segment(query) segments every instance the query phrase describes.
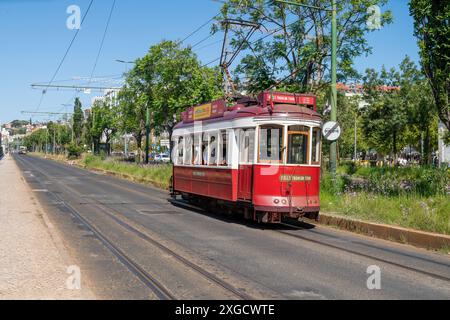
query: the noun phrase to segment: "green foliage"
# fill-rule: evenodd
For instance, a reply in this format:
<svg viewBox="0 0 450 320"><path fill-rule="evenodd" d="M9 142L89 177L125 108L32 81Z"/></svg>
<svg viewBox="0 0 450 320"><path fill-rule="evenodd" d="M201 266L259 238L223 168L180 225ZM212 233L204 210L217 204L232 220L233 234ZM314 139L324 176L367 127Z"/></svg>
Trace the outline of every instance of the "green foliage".
<svg viewBox="0 0 450 320"><path fill-rule="evenodd" d="M80 99L77 97L75 100L74 108L73 121L73 127L74 137L78 144L81 142L82 132L83 128L84 116Z"/></svg>
<svg viewBox="0 0 450 320"><path fill-rule="evenodd" d="M436 108L440 118L450 131L450 106L449 102L450 92L450 28L449 24L450 16L450 1L410 0L410 13L413 17L415 21L415 34L418 39L423 69L425 73L430 81Z"/></svg>
<svg viewBox="0 0 450 320"><path fill-rule="evenodd" d="M443 234L450 234L450 201L448 201L448 196L437 196L429 198L414 197L405 195L394 197L388 197L371 193L363 192L335 195L322 189L321 198L322 212L330 212L354 218L378 223L398 225L402 227Z"/></svg>
<svg viewBox="0 0 450 320"><path fill-rule="evenodd" d="M445 196L449 194L450 190L450 172L446 169L442 169L430 167L413 167L403 168L375 167L371 168L367 167L359 167L352 163L345 163L340 166L338 178L338 186L337 193L350 193L363 191L379 195L391 197L406 196L422 197ZM323 179L323 188L330 194L333 190L329 175L325 175Z"/></svg>
<svg viewBox="0 0 450 320"><path fill-rule="evenodd" d="M91 169L104 170L115 173L131 180L148 183L161 188L168 189L170 185L170 181L173 170L171 165L167 165L151 166L147 167L143 166L138 166L134 164L130 164L112 160L105 160L99 157L89 155L84 160L84 164L86 168Z"/></svg>
<svg viewBox="0 0 450 320"><path fill-rule="evenodd" d="M292 74L287 87L295 87L297 92L315 92L329 78L328 70L331 48L331 13L323 11L278 3L274 1L258 0L227 0L222 9L222 16L218 19L229 19L246 20L261 24L261 30L275 30L274 35L252 43L244 43L244 50L249 53L243 58L235 72L246 77L248 85L246 89L253 93L260 92L287 75ZM384 0L359 0L357 1L337 1L338 24L338 53L339 79L343 81L349 78L354 78L357 74L353 67L353 62L356 57L370 53L371 49L365 37L367 33L373 31L368 27L367 22L369 17L368 8L373 5L382 6L388 2ZM241 45L247 29L234 31L231 44L235 49ZM330 0L305 0L298 3L301 3L330 9ZM392 21L391 12L387 11L382 14L381 21L382 26Z"/></svg>
<svg viewBox="0 0 450 320"><path fill-rule="evenodd" d="M380 154L390 154L397 156L399 151L408 145L420 150L422 139L424 140L424 162L431 163L431 150L437 147L437 118L429 85L423 75L409 57L405 57L400 66L398 71L394 69L387 71L384 67L380 73L368 68L364 77L365 99L368 104L362 111L362 123L363 133L367 138L369 147L376 149Z"/></svg>
<svg viewBox="0 0 450 320"><path fill-rule="evenodd" d="M11 122L11 127L14 128L20 128L25 126L29 124L29 122L28 121L20 120L15 120Z"/></svg>
<svg viewBox="0 0 450 320"><path fill-rule="evenodd" d="M192 52L191 48L182 48L179 43L171 41L164 41L149 48L147 55L137 60L135 66L127 75L126 84L119 95L118 125L121 131L131 134L136 138L139 150L142 146L142 138L145 133L146 111L148 107L151 114L151 127L157 134L166 130L170 133L180 117L181 112L190 106L210 101L222 96L221 78L217 70L201 66L196 55Z"/></svg>
<svg viewBox="0 0 450 320"><path fill-rule="evenodd" d="M70 143L72 144L68 145L67 150L68 155L67 155L69 159L76 159L80 158L84 150L84 149L75 143Z"/></svg>

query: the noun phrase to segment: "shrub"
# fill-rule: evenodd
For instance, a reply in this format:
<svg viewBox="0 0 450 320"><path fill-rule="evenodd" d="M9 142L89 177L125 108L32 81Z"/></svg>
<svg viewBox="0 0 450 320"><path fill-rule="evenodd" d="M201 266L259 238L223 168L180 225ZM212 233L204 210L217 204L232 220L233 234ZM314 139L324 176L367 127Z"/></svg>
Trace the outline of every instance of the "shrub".
<svg viewBox="0 0 450 320"><path fill-rule="evenodd" d="M77 145L74 142L67 147L68 157L70 159L76 159L80 158L80 157L83 152L84 151L82 147Z"/></svg>
<svg viewBox="0 0 450 320"><path fill-rule="evenodd" d="M386 196L415 195L426 197L441 195L447 195L450 182L449 170L430 167L390 168L386 167L380 168L370 168L356 167L356 171L351 165L345 165L340 171L341 178L338 178L339 191L363 191ZM326 189L328 181L324 180L324 184ZM354 170L355 174L351 174Z"/></svg>

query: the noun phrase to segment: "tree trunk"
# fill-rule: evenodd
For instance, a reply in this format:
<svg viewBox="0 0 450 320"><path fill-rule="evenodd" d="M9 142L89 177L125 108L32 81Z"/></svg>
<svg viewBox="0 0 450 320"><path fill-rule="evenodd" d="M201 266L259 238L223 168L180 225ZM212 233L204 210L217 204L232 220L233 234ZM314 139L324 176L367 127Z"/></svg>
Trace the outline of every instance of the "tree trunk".
<svg viewBox="0 0 450 320"><path fill-rule="evenodd" d="M424 151L424 164L429 165L431 164L431 145L430 128L428 125L425 132Z"/></svg>
<svg viewBox="0 0 450 320"><path fill-rule="evenodd" d="M397 134L396 130L394 130L393 135L393 155L394 165L396 165L398 161L397 155L398 157L397 144Z"/></svg>

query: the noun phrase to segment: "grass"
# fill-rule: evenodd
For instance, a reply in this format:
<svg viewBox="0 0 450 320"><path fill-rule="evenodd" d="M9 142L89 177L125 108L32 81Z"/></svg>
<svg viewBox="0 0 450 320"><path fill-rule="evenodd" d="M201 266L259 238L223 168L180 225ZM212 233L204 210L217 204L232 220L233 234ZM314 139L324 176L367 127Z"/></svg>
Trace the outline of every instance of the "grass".
<svg viewBox="0 0 450 320"><path fill-rule="evenodd" d="M134 164L130 164L113 160L103 160L102 158L93 156L86 156L81 164L87 169L91 169L102 170L124 176L132 180L140 182L148 183L157 187L165 189L168 189L170 185L170 181L172 174L172 165L140 166Z"/></svg>
<svg viewBox="0 0 450 320"><path fill-rule="evenodd" d="M364 192L352 193L345 193L336 195L322 190L321 197L322 212L334 213L351 218L379 223L392 225L424 231L450 235L450 197L445 195L439 196L422 198L414 196L401 196L391 197Z"/></svg>
<svg viewBox="0 0 450 320"><path fill-rule="evenodd" d="M333 188L329 176L325 174L322 183L321 200L322 212L327 212L351 218L372 222L392 225L424 231L450 235L450 195L443 193L440 188L428 188L426 193L436 192L431 196L423 196L416 192L385 193L383 188L375 188L371 191L363 190L349 190L347 184L349 180L340 175L338 193L332 192ZM145 183L168 190L172 174L172 165L152 166L148 167L111 160L105 160L99 157L89 155L76 162L87 169L104 170L134 181ZM359 168L353 176L360 177L374 175L379 177L381 184L387 183L383 179L391 181L384 172L399 177L403 180L416 178L425 181L436 174L420 168L406 169ZM421 178L416 177L425 171ZM389 182L395 185L396 182Z"/></svg>

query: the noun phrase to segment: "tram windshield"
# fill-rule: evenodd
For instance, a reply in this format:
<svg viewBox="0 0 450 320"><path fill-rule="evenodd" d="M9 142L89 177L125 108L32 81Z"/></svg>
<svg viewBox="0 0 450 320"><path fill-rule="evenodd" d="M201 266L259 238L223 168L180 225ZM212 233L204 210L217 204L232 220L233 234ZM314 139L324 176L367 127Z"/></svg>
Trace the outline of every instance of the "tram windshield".
<svg viewBox="0 0 450 320"><path fill-rule="evenodd" d="M305 126L290 126L288 132L288 164L300 164L304 165L309 163L309 146L310 128Z"/></svg>

